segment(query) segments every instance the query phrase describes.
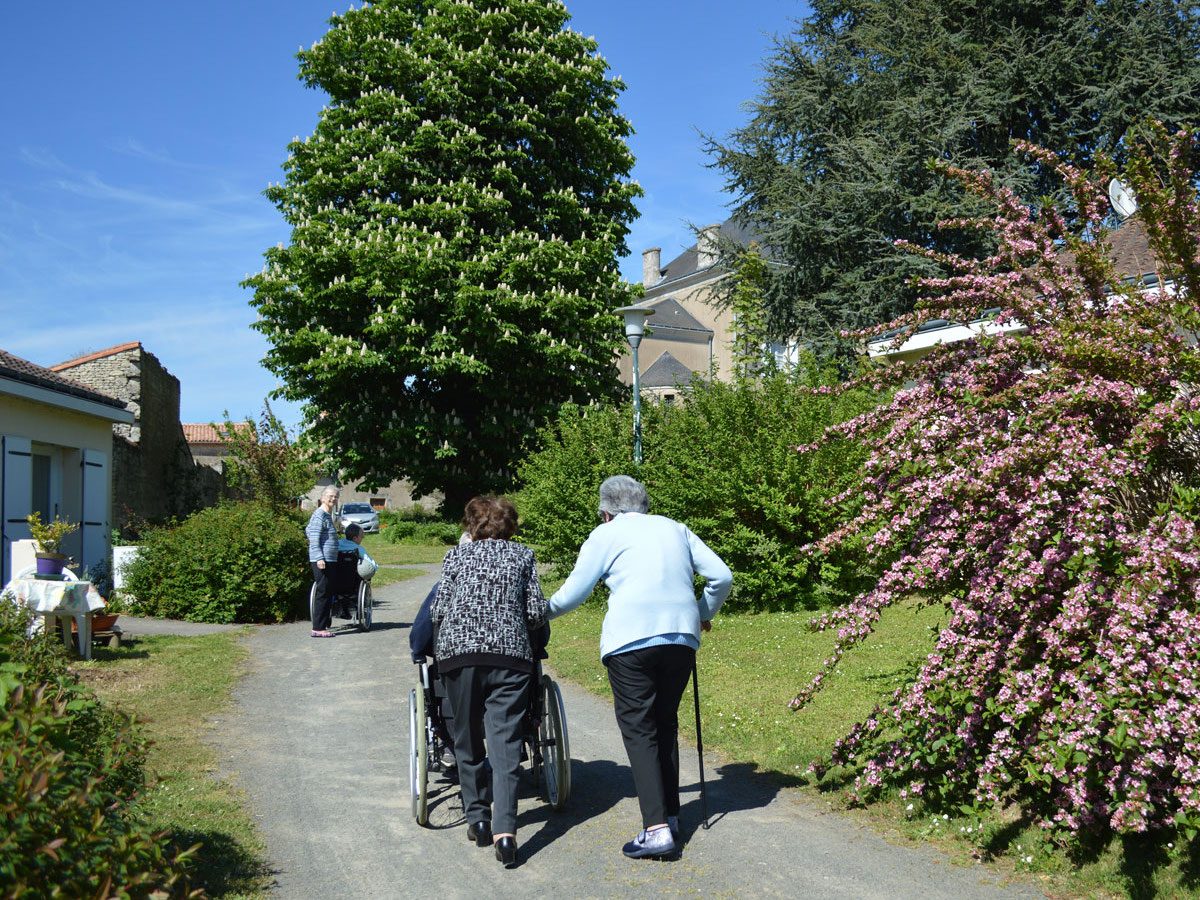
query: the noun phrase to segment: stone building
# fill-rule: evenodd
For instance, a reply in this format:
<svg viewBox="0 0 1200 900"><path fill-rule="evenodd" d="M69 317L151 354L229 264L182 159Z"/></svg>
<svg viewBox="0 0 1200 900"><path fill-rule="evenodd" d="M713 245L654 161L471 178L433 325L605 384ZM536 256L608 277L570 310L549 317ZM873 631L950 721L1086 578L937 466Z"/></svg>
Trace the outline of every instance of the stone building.
<svg viewBox="0 0 1200 900"><path fill-rule="evenodd" d="M639 371L643 391L666 402L673 402L679 387L688 385L695 372L727 380L733 373L734 314L715 303L721 283L730 273L720 262L719 242L726 240L745 244L753 237L748 229L730 219L724 223L706 226L697 232L697 243L662 266L660 247L643 250L643 278L644 298L636 305L654 309L654 315L646 322L649 329L639 349ZM632 357L627 347L618 362L621 379L627 384L632 384Z"/></svg>
<svg viewBox="0 0 1200 900"><path fill-rule="evenodd" d="M333 485L339 488L340 494L339 504L354 502L367 502L375 509L404 510L416 504L428 511L436 510L442 500L441 494L437 493L423 497L419 500L414 499L410 482L406 480L396 480L373 491L366 491L362 484L343 484L335 478L327 477L320 479L301 504L304 509L314 509L325 486Z"/></svg>
<svg viewBox="0 0 1200 900"><path fill-rule="evenodd" d="M223 474L225 470L225 460L229 453L229 449L216 425L212 423L182 423L181 428L195 464L199 466L205 466ZM250 427L246 422L232 422L232 427L236 430L243 430Z"/></svg>
<svg viewBox="0 0 1200 900"><path fill-rule="evenodd" d="M212 469L195 465L180 423L180 383L138 340L72 359L51 367L52 371L69 376L74 381L123 402L134 418L132 423L113 424L113 488L115 524L122 530L143 522L158 523L172 517L181 518L220 499L224 479Z"/></svg>

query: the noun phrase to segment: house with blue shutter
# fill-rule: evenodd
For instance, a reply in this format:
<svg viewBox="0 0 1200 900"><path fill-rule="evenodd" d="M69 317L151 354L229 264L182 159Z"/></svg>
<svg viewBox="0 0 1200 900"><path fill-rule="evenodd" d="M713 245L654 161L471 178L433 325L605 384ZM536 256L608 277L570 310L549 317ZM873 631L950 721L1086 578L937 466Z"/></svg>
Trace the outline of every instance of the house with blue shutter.
<svg viewBox="0 0 1200 900"><path fill-rule="evenodd" d="M81 574L91 565L107 560L112 518L112 461L114 424L131 424L135 418L123 402L96 391L54 371L0 350L0 585L6 584L14 574L14 543L31 538L26 517L36 510L46 522L57 516L80 524L80 528L64 541L63 552L75 559L74 569Z"/></svg>

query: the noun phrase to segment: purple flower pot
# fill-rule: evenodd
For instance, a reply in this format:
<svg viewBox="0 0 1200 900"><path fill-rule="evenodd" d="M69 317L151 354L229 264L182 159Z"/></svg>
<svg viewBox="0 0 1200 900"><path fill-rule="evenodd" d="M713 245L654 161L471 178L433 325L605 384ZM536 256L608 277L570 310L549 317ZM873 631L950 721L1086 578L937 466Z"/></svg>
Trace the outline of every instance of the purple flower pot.
<svg viewBox="0 0 1200 900"><path fill-rule="evenodd" d="M61 575L65 566L67 557L59 554L45 554L40 552L36 554L37 575Z"/></svg>

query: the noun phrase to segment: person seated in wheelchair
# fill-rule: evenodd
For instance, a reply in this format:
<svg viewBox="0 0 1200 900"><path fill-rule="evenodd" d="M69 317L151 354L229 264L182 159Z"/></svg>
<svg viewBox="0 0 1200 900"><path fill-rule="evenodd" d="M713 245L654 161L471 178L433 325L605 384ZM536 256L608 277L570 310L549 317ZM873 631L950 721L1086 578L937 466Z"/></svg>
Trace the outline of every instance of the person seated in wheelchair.
<svg viewBox="0 0 1200 900"><path fill-rule="evenodd" d="M344 536L337 541L338 560L333 578L332 591L335 595L331 606L337 611L338 618L347 619L352 617L351 607L357 595L359 580L369 581L378 570L378 565L361 545L364 534L362 527L352 522L346 528Z"/></svg>
<svg viewBox="0 0 1200 900"><path fill-rule="evenodd" d="M378 569L378 565L367 552L362 545L364 534L362 527L355 523L349 523L346 528L344 536L338 541L338 549L339 553L347 552L356 554L360 562L357 566L358 576L365 580L370 580Z"/></svg>

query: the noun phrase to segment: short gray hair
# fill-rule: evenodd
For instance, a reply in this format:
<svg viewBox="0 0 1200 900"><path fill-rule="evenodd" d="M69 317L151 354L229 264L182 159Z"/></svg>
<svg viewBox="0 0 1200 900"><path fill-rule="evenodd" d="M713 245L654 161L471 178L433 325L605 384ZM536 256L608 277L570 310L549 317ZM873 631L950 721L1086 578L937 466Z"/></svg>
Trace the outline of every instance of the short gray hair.
<svg viewBox="0 0 1200 900"><path fill-rule="evenodd" d="M321 492L320 497L323 497L327 495L340 496L340 489L332 485L327 485Z"/></svg>
<svg viewBox="0 0 1200 900"><path fill-rule="evenodd" d="M626 512L647 513L649 508L648 494L644 485L628 475L616 475L608 478L601 484L599 491L599 511L614 516Z"/></svg>

